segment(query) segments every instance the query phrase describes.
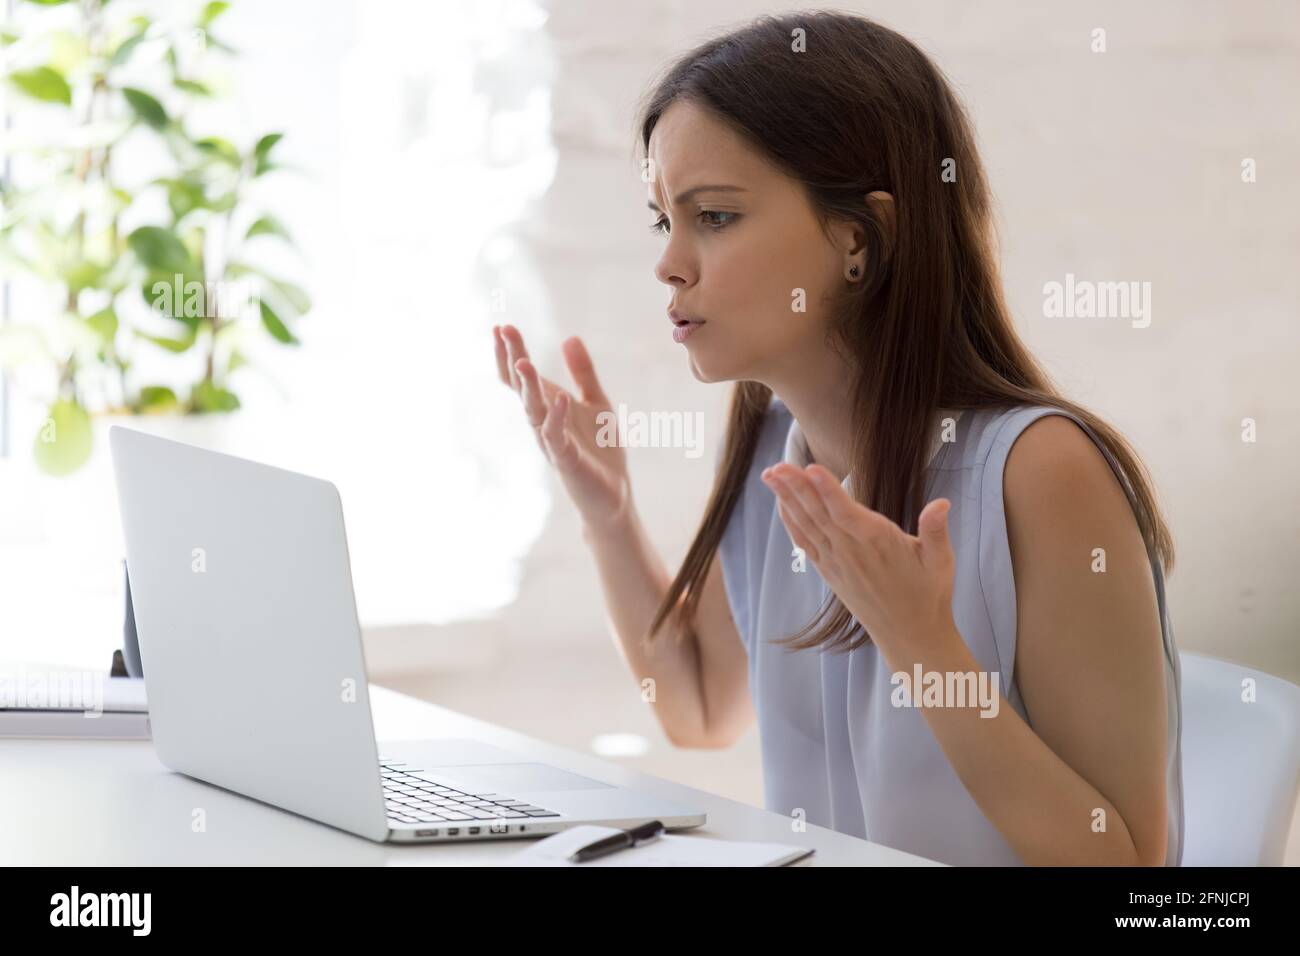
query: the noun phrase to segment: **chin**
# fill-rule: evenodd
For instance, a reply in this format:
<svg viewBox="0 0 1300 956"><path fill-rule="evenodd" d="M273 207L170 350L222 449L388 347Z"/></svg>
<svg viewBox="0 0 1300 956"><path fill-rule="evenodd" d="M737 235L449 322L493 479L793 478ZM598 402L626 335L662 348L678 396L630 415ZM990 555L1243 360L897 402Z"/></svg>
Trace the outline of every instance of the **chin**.
<svg viewBox="0 0 1300 956"><path fill-rule="evenodd" d="M718 381L714 377L710 376L706 371L702 369L698 363L692 359L689 364L693 377L699 382L707 384Z"/></svg>
<svg viewBox="0 0 1300 956"><path fill-rule="evenodd" d="M706 384L710 384L737 380L741 377L735 369L717 367L717 363L701 359L692 353L689 358L689 363L692 374L697 381Z"/></svg>

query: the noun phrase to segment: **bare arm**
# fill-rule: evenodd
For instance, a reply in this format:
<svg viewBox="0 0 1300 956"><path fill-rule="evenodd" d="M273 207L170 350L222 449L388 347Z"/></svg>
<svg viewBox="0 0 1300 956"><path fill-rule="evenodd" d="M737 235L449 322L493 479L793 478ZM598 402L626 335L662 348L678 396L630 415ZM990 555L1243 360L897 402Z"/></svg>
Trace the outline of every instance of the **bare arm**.
<svg viewBox="0 0 1300 956"><path fill-rule="evenodd" d="M582 520L583 533L596 561L615 641L647 700L652 686L656 716L669 739L680 747L727 747L753 722L745 652L731 616L717 559L711 565L692 626L682 633L671 617L652 641L645 640L656 611L672 580L644 530L633 503L623 447L598 443L599 415L611 409L582 342L575 337L564 342L565 359L578 390L577 398L539 375L529 359L519 331L509 325L493 331L498 376L519 395L543 453L554 466Z"/></svg>
<svg viewBox="0 0 1300 956"><path fill-rule="evenodd" d="M972 797L1027 865L1163 865L1167 848L1165 774L1166 713L1162 636L1152 573L1134 514L1104 457L1077 425L1060 416L1047 416L1027 428L1011 450L1003 479L1017 602L1017 644L1015 675L1032 728L1008 705L990 720L969 709L927 708L922 712ZM938 671L979 669L964 643L952 659L929 659L923 667ZM1106 548L1106 573L1093 573L1093 548Z"/></svg>
<svg viewBox="0 0 1300 956"><path fill-rule="evenodd" d="M596 558L615 642L645 697L653 687L655 713L670 740L678 746L705 747L728 747L753 723L754 715L748 685L747 657L735 625L725 593L720 564L716 557L710 566L693 624L683 635L671 616L653 641L644 640L657 609L670 586L670 576L652 546L633 507L612 526L594 529L584 525L584 535Z"/></svg>

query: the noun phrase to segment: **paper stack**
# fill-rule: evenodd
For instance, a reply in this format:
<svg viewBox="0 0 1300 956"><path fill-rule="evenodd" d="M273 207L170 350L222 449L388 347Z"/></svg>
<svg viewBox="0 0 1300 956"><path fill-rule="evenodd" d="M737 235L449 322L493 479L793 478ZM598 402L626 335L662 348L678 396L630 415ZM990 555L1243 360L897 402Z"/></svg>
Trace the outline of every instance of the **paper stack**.
<svg viewBox="0 0 1300 956"><path fill-rule="evenodd" d="M112 677L99 671L42 670L21 666L0 669L0 737L93 738L148 739L151 735L144 682L142 678Z"/></svg>
<svg viewBox="0 0 1300 956"><path fill-rule="evenodd" d="M582 863L569 862L568 856L579 847L619 832L617 828L594 825L579 825L545 838L501 862L506 866L656 867L764 867L785 866L805 860L815 852L808 848L790 844L745 842L704 837L700 835L666 833L651 841Z"/></svg>

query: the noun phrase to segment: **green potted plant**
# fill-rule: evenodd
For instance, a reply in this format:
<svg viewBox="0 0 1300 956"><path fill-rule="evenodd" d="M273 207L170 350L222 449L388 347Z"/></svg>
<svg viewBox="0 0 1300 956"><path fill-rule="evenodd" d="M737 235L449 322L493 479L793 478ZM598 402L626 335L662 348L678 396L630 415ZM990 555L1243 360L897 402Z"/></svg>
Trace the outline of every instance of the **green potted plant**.
<svg viewBox="0 0 1300 956"><path fill-rule="evenodd" d="M32 442L36 462L47 474L68 475L87 462L95 439L94 416L221 416L240 407L233 374L253 362L244 349L252 334L296 346L295 322L312 308L304 289L261 265L266 243L292 244L286 228L256 200L256 184L276 170L280 132L223 137L201 127L189 114L218 95L234 51L212 34L213 24L230 6L218 0L193 8L191 19L178 24L170 7L167 22L96 0L26 0L25 16L0 31L0 77L12 122L0 145L0 160L14 175L0 179L0 280L26 276L49 304L28 314L13 314L0 330L0 364L9 372L35 363L47 384L37 387L48 413ZM140 372L148 349L168 358L170 377Z"/></svg>

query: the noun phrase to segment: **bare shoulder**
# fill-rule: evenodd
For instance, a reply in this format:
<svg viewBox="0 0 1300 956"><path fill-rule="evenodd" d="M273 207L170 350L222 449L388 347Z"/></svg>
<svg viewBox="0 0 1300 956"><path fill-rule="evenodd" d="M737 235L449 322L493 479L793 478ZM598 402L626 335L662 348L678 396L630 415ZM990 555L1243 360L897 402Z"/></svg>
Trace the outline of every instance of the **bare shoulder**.
<svg viewBox="0 0 1300 956"><path fill-rule="evenodd" d="M1100 604L1147 621L1154 616L1155 594L1149 555L1131 502L1100 447L1072 418L1051 414L1032 422L1017 438L1008 455L1002 482L1008 542L1022 618L1033 607L1048 605L1052 614L1085 613L1091 618Z"/></svg>
<svg viewBox="0 0 1300 956"><path fill-rule="evenodd" d="M1028 634L1036 629L1029 623L1037 618L1043 628L1068 616L1091 623L1084 633L1094 648L1103 629L1115 638L1135 628L1160 630L1150 557L1131 503L1100 447L1074 420L1060 415L1048 415L1030 424L1017 438L1008 455L1003 477L1004 509L1021 625ZM1021 634L1022 643L1033 644L1035 638Z"/></svg>
<svg viewBox="0 0 1300 956"><path fill-rule="evenodd" d="M1106 537L1129 530L1140 538L1135 515L1117 476L1099 447L1077 422L1063 415L1045 415L1027 426L1012 445L1004 470L1003 490L1009 530L1034 528L1057 533L1033 535L1039 549L1070 544L1060 532L1089 530L1110 532Z"/></svg>
<svg viewBox="0 0 1300 956"><path fill-rule="evenodd" d="M1118 479L1100 448L1074 420L1062 415L1044 415L1021 432L1008 454L1002 485L1008 506L1031 512L1075 509L1099 498L1118 503L1128 512L1128 501Z"/></svg>
<svg viewBox="0 0 1300 956"><path fill-rule="evenodd" d="M1164 778L1167 737L1165 667L1154 577L1135 515L1119 479L1100 448L1072 418L1049 414L1026 426L1011 447L1003 474L1004 506L1015 588L1017 628L1014 673L1031 727L1055 754L1113 803L1134 842L1140 862L1162 863L1167 851L1167 810Z"/></svg>

